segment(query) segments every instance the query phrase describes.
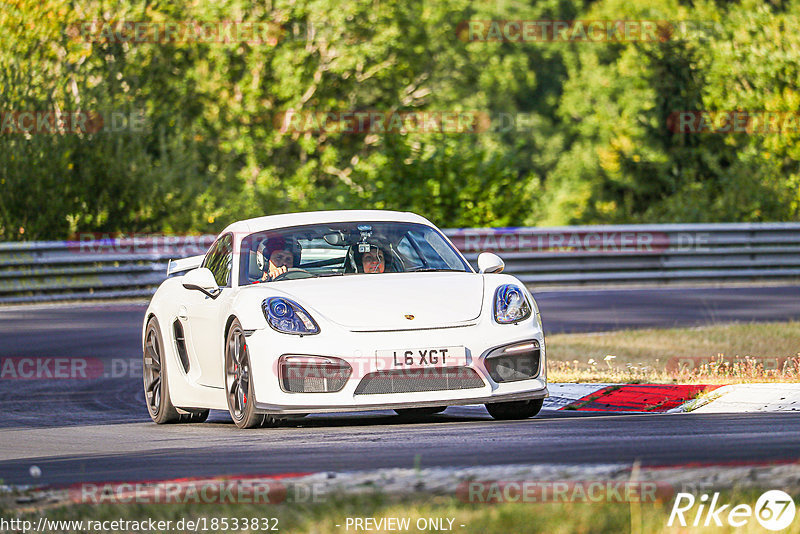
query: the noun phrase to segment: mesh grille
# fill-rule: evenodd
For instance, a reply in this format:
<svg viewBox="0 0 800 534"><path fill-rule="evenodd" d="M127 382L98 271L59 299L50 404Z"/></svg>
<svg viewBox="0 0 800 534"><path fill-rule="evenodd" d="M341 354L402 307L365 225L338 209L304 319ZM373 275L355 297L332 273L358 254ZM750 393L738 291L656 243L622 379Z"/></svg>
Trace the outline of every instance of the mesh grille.
<svg viewBox="0 0 800 534"><path fill-rule="evenodd" d="M380 371L367 374L359 384L355 391L355 395L420 392L468 389L484 387L484 383L475 370L465 367L456 367L452 368L432 368L407 370Z"/></svg>
<svg viewBox="0 0 800 534"><path fill-rule="evenodd" d="M280 377L283 390L292 393L322 393L339 391L344 387L351 372L350 366L344 363L339 364L333 363L326 364L306 363L293 364L282 362Z"/></svg>

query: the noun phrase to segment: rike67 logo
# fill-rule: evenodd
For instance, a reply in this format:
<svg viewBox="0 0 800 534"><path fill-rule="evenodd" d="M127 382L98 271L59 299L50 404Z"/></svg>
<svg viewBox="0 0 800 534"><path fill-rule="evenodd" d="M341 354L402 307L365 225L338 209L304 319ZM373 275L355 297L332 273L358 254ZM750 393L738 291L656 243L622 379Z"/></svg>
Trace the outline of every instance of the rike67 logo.
<svg viewBox="0 0 800 534"><path fill-rule="evenodd" d="M796 511L795 504L791 496L780 490L771 490L761 494L754 507L746 504L735 505L731 503L721 504L720 495L717 491L710 499L708 494L702 494L698 500L691 493L678 493L668 520L667 526L679 525L683 527L691 526L695 527L722 526L726 523L730 526L739 527L747 525L754 516L759 524L766 529L773 531L780 531L790 526L795 518Z"/></svg>

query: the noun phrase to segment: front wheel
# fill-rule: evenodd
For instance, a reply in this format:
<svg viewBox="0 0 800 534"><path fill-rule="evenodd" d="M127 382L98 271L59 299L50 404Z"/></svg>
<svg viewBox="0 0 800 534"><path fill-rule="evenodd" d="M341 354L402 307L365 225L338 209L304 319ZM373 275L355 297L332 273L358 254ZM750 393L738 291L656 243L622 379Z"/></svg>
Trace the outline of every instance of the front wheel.
<svg viewBox="0 0 800 534"><path fill-rule="evenodd" d="M235 319L231 326L226 339L225 362L226 394L230 415L238 428L252 428L260 426L264 423L265 419L264 415L255 413L255 397L248 349L245 336L239 321Z"/></svg>
<svg viewBox="0 0 800 534"><path fill-rule="evenodd" d="M505 420L526 419L537 415L543 406L543 399L534 399L530 400L495 403L489 403L485 404L486 409L493 418L497 420Z"/></svg>

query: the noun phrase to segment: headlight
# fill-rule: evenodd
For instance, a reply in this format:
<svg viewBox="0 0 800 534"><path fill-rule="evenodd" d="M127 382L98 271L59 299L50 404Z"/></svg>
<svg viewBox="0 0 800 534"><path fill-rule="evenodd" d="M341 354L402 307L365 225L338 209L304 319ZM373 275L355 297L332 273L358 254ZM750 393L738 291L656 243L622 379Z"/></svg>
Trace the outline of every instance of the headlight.
<svg viewBox="0 0 800 534"><path fill-rule="evenodd" d="M498 323L505 324L518 322L527 319L531 314L531 307L523 290L516 285L510 284L506 284L499 287L495 293L494 306L495 319Z"/></svg>
<svg viewBox="0 0 800 534"><path fill-rule="evenodd" d="M290 299L279 297L272 297L265 300L262 304L263 311L269 325L275 330L282 333L304 335L317 334L320 330L317 324L311 317L309 313L298 304Z"/></svg>

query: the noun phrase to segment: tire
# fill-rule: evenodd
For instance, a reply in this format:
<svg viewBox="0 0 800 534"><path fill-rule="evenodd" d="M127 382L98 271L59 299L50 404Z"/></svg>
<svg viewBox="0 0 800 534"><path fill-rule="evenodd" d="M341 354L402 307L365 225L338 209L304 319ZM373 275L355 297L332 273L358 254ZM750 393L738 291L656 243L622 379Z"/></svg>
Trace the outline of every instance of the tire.
<svg viewBox="0 0 800 534"><path fill-rule="evenodd" d="M397 414L401 416L424 416L437 414L442 412L448 407L444 406L438 407L425 407L415 408L393 409Z"/></svg>
<svg viewBox="0 0 800 534"><path fill-rule="evenodd" d="M226 395L230 415L237 427L244 429L258 427L265 423L265 415L255 413L255 397L249 355L243 330L239 321L235 318L226 337L225 352L225 377Z"/></svg>
<svg viewBox="0 0 800 534"><path fill-rule="evenodd" d="M145 399L150 417L157 424L175 423L181 421L181 416L170 400L166 366L164 361L165 357L164 345L158 321L154 316L148 323L145 332L145 346L143 356L143 380Z"/></svg>
<svg viewBox="0 0 800 534"><path fill-rule="evenodd" d="M493 403L489 403L485 404L486 409L493 418L497 420L505 420L526 419L535 416L541 410L543 403L543 399L531 399L533 400Z"/></svg>

